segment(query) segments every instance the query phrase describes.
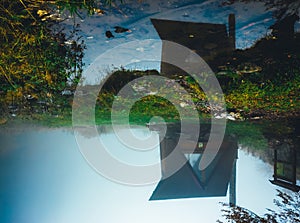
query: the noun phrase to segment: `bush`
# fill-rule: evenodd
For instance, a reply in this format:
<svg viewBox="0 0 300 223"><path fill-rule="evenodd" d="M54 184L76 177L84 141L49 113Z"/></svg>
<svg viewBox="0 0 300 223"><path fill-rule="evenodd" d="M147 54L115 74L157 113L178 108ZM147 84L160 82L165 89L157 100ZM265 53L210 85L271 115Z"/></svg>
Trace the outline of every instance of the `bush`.
<svg viewBox="0 0 300 223"><path fill-rule="evenodd" d="M69 85L75 86L81 75L83 63L82 63L84 44L76 34L79 28L75 26L73 32L67 35L59 25L59 16L54 7L43 3L43 1L34 1L28 0L18 1L2 0L0 7L0 31L1 35L0 40L0 86L2 97L2 105L14 104L23 105L27 103L29 99L42 100L50 102L65 88ZM67 44L68 39L72 39L71 44Z"/></svg>

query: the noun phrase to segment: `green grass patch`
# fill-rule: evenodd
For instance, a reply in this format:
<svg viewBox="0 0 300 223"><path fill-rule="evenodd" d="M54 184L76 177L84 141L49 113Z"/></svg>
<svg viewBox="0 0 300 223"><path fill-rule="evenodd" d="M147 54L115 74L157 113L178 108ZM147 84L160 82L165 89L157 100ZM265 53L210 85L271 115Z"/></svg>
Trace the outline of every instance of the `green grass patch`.
<svg viewBox="0 0 300 223"><path fill-rule="evenodd" d="M268 140L264 137L263 132L263 126L256 121L244 121L242 122L227 122L226 131L227 134L232 134L236 136L238 140L238 143L244 146L252 148L259 150L262 150L268 147Z"/></svg>

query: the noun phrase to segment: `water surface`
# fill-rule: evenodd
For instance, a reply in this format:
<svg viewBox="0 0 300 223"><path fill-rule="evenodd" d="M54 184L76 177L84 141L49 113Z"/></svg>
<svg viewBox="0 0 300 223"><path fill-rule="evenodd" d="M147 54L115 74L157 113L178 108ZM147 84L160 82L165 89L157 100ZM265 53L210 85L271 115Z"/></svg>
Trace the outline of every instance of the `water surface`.
<svg viewBox="0 0 300 223"><path fill-rule="evenodd" d="M75 139L72 129L62 128L55 129L35 127L30 127L22 127L1 129L0 136L1 143L0 158L0 218L2 223L15 222L32 223L75 222L123 222L127 223L138 222L172 222L176 223L188 221L193 222L215 222L221 215L222 205L218 202L229 202L229 195L221 197L178 199L155 201L148 201L158 182L145 186L133 186L116 183L102 176L91 167L82 155ZM252 155L247 148L239 146L236 175L237 182L236 196L237 204L260 214L266 213L266 208L274 208L273 201L276 196L277 187L269 182L273 174L273 166ZM130 158L136 153L141 153L141 151L130 151L120 142L109 127L102 127L101 136L83 136L87 138L98 137L110 144L111 148L115 148L118 160L138 165L160 162L159 145L139 156L138 160ZM149 135L151 131L136 126L134 131L143 136ZM158 169L158 180L160 171Z"/></svg>

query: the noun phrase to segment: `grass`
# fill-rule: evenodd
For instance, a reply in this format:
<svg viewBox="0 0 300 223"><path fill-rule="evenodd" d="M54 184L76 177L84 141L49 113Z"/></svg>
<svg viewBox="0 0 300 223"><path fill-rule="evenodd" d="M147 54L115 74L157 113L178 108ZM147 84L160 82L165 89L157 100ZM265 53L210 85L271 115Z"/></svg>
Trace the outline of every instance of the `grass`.
<svg viewBox="0 0 300 223"><path fill-rule="evenodd" d="M246 118L254 116L263 116L267 119L273 119L279 116L289 116L298 115L300 110L300 102L299 98L300 92L300 79L299 70L298 73L293 80L288 81L277 84L271 82L261 83L257 83L249 80L250 76L234 76L234 80L229 79L225 82L231 85L231 88L224 87L224 95L228 111L238 112ZM163 97L160 97L152 95L144 96L134 103L125 97L115 97L116 92L111 92L105 91L100 93L97 99L95 113L96 124L111 124L111 108L114 101L118 101L119 105L116 109L117 122L121 124L125 122L129 119L130 123L137 124L145 124L154 116L159 116L164 118L166 122L175 122L180 120L180 116L177 110L173 104L182 105L185 114L188 118L194 111L187 98L178 94L171 95L173 102L171 103ZM0 100L1 107L3 112L0 120L0 124L4 124L8 121L11 122L15 120L24 121L31 121L49 126L72 126L72 99L61 96L45 111L34 112L27 108L22 110L22 105L18 106L21 108L16 117L12 117L8 110L9 102ZM202 90L189 76L178 76L173 77L178 80L191 96L192 101L196 104L196 108L200 119L205 119L210 118L210 112L206 97ZM126 110L130 109L130 117L126 117ZM223 75L218 77L222 83ZM112 87L114 90L123 86ZM176 85L172 91L177 92ZM114 80L119 79L112 75ZM121 76L122 72L118 71ZM139 72L139 76L143 75Z"/></svg>
<svg viewBox="0 0 300 223"><path fill-rule="evenodd" d="M261 120L247 120L245 121L227 121L226 134L235 135L241 145L258 150L262 150L268 147L268 140L265 135L272 129L272 134L278 136L283 135L292 131L288 126L285 121ZM128 124L128 120L131 125L141 125L145 126L154 116L159 116L163 118L165 122L170 123L179 122L180 120L179 115L174 106L161 98L158 98L156 102L148 97L148 100L140 101L134 104L130 111L129 118L123 110L115 112L115 124ZM72 127L72 111L71 107L66 107L57 117L48 113L33 114L29 117L26 115L20 115L16 117L10 117L7 122L2 124L2 126L11 125L15 126L19 124L29 123L30 124L49 127ZM111 110L107 107L101 107L99 103L98 103L95 109L95 123L91 123L88 118L81 120L83 124L97 125L112 124L111 119ZM203 114L199 113L200 123L210 123L210 118L209 114ZM152 106L156 103L162 103L162 106ZM192 119L188 121L195 121Z"/></svg>
<svg viewBox="0 0 300 223"><path fill-rule="evenodd" d="M252 83L243 83L236 89L231 90L228 94L225 95L227 106L229 109L242 110L249 113L259 111L270 114L277 113L277 114L297 112L300 108L299 92L300 86L300 81L296 79L292 82L284 83L280 86L270 84L269 86L258 86Z"/></svg>
<svg viewBox="0 0 300 223"><path fill-rule="evenodd" d="M263 133L263 130L265 126L260 124L259 122L251 121L245 121L243 122L227 122L226 131L227 134L232 134L236 136L238 140L239 144L240 144L247 147L254 148L257 150L262 150L268 147L268 141L266 138Z"/></svg>
<svg viewBox="0 0 300 223"><path fill-rule="evenodd" d="M223 90L228 112L238 113L247 120L257 116L272 120L281 117L287 117L300 116L300 76L299 51L295 49L274 48L274 43L266 38L257 43L254 47L244 51L237 51L217 75L219 81ZM164 91L164 88L158 90L172 99L172 103L162 97L150 95L141 97L135 104L126 97L117 97L118 91L133 79L150 75L160 75L156 70L143 71L130 71L121 69L114 72L106 81L101 92L97 98L95 112L95 125L111 124L111 107L114 101L118 100L120 105L115 112L115 121L120 125L128 122L132 124L145 125L155 116L160 116L167 122L180 122L180 116L177 110L171 103L187 108L185 114L188 118L193 111L189 99L195 104L200 120L208 120L210 116L210 110L207 97L194 79L187 75L173 75L173 79L190 94L190 99L181 95L179 87L171 84L169 88L174 95ZM72 126L72 99L57 94L54 101L46 112L34 112L21 103L19 112L16 117L12 117L8 108L11 104L10 97L0 97L0 125L5 125L14 122L31 122L49 127ZM262 128L257 123L245 121L246 122L228 122L227 132L238 136L242 143L250 145L255 142L255 147L264 147L266 143L262 133ZM139 95L148 93L133 87L131 93ZM143 81L142 87L151 89L150 83ZM82 116L82 123L86 123L90 118ZM131 114L127 118L126 111L129 107ZM266 54L271 51L265 49L271 49L276 53ZM255 66L255 72L251 71L251 66ZM294 44L298 49L300 46ZM4 96L4 91L0 92Z"/></svg>

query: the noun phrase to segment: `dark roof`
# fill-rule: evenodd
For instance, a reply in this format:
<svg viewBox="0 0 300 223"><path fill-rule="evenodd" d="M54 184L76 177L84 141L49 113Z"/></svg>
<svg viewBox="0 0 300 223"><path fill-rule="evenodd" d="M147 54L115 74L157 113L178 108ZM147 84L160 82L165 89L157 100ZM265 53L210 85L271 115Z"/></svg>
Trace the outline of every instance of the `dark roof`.
<svg viewBox="0 0 300 223"><path fill-rule="evenodd" d="M230 139L226 138L223 143L216 157L210 165L203 171L199 171L198 167L199 161L192 167L190 163L188 162L174 174L167 178L161 180L158 184L149 200L155 200L174 199L183 198L206 197L211 197L226 196L228 186L230 179L234 161L237 155L237 144L235 140ZM176 155L181 156L185 158L184 154L178 154ZM162 146L161 149L165 149ZM168 166L168 163L164 164ZM163 176L166 173L162 173Z"/></svg>
<svg viewBox="0 0 300 223"><path fill-rule="evenodd" d="M202 57L209 65L213 67L216 66L217 61L213 61L218 55L222 54L226 54L232 52L233 48L232 43L227 32L226 25L224 24L201 23L189 22L177 21L160 19L151 19L151 21L158 33L161 39L170 41L175 42L188 48L192 50ZM161 72L167 74L169 67L165 67ZM174 72L173 70L170 72Z"/></svg>

